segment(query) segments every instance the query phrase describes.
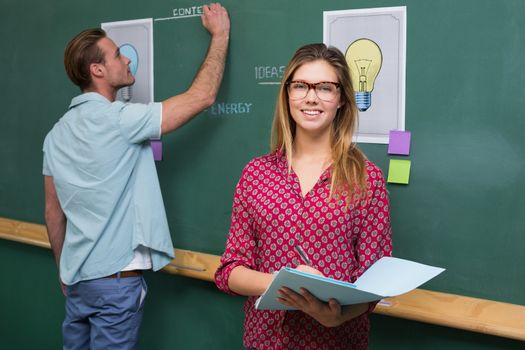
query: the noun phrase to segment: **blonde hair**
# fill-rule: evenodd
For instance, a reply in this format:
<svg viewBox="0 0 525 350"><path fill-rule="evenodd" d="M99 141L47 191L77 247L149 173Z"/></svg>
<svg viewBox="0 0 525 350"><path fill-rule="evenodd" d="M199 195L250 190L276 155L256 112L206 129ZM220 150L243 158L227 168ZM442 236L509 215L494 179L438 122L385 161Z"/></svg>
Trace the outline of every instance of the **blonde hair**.
<svg viewBox="0 0 525 350"><path fill-rule="evenodd" d="M349 204L361 196L366 194L366 157L351 139L357 126L358 118L354 95L354 90L350 79L349 70L344 55L336 47L327 47L324 43L305 45L297 50L285 69L278 94L272 127L271 144L272 153L281 150L285 152L288 162L291 166L293 151L293 147L296 125L290 113L288 99L287 83L291 80L296 70L304 64L319 60L325 61L334 68L340 84L340 99L341 105L331 125L331 137L332 177L330 188L330 197L346 190L352 195L347 198Z"/></svg>

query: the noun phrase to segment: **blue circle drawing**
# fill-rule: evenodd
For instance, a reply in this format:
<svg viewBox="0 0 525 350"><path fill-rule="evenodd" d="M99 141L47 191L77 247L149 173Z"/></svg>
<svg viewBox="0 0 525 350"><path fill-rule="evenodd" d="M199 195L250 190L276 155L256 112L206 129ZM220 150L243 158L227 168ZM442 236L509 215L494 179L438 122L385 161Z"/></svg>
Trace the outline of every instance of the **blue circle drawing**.
<svg viewBox="0 0 525 350"><path fill-rule="evenodd" d="M138 53L136 49L130 44L123 44L120 48L120 53L130 59L131 63L130 61L129 67L132 75L135 76L138 68Z"/></svg>

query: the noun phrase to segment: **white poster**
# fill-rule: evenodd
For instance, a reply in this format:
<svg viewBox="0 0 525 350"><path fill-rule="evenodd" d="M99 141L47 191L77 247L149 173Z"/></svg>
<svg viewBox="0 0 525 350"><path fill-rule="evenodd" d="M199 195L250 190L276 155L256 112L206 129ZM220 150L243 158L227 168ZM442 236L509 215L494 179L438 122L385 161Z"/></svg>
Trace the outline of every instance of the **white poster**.
<svg viewBox="0 0 525 350"><path fill-rule="evenodd" d="M323 25L323 40L325 44L336 47L342 51L348 63L359 110L359 122L358 129L354 138L355 142L388 144L389 130L405 130L405 67L406 45L406 7L379 8L335 11L325 11Z"/></svg>
<svg viewBox="0 0 525 350"><path fill-rule="evenodd" d="M153 102L154 98L153 91L153 31L152 18L147 19L131 20L102 23L101 27L105 30L109 38L111 38L120 49L120 53L129 58L131 62L129 63L130 70L135 78L135 82L132 86L123 88L118 91L117 99L125 102L142 103L146 103Z"/></svg>

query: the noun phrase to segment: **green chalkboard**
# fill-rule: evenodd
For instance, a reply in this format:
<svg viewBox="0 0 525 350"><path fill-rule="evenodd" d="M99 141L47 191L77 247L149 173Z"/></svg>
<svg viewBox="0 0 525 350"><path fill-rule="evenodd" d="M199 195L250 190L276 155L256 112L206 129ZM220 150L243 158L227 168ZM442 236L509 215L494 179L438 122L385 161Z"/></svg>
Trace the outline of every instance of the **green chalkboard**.
<svg viewBox="0 0 525 350"><path fill-rule="evenodd" d="M445 267L449 270L426 287L458 294L525 304L525 277L518 264L525 238L522 233L525 228L524 203L518 196L523 190L525 140L522 136L524 122L519 60L525 52L522 42L515 39L520 18L512 15L519 12L519 3L463 2L456 4L442 2L407 4L407 51L406 128L412 132L411 154L406 157L388 156L386 145L361 144L362 150L387 173L390 159L409 159L412 163L409 186L390 185L395 255ZM322 41L322 10L343 8L344 3L302 2L300 16L296 14L298 2L256 2L231 6L232 28L243 28L238 32L232 30L231 52L223 86L215 106L178 132L164 138L165 159L158 167L175 246L217 254L222 252L230 217L233 189L243 167L250 158L268 151L270 125L278 86L260 84L274 79L296 48L308 41ZM156 94L160 99L170 95L174 77L186 87L195 73L184 62L198 62L205 51L205 32L200 31L198 19L155 22L156 56L156 87ZM224 105L250 105L250 113L228 113ZM195 31L194 40L188 40L187 32Z"/></svg>
<svg viewBox="0 0 525 350"><path fill-rule="evenodd" d="M175 247L221 255L229 225L234 187L245 164L253 157L268 153L271 122L280 73L298 46L323 40L323 11L374 7L407 6L406 96L405 127L412 132L411 154L407 157L387 155L387 145L360 144L368 157L388 173L389 159L408 159L412 162L409 186L389 184L392 208L394 252L397 256L447 268L446 272L423 286L427 289L525 305L525 275L521 266L525 241L525 136L523 85L525 78L522 62L525 55L525 2L518 0L416 0L394 1L234 0L222 2L230 11L232 25L230 53L223 83L216 104L180 130L163 138L164 160L156 163ZM77 90L67 79L62 64L63 47L80 30L107 22L153 17L154 39L154 89L156 101L184 91L190 83L207 49L208 35L197 16L182 16L202 4L189 1L67 1L5 0L0 13L0 59L4 78L0 88L3 108L0 114L0 216L43 224L42 143L45 135L66 109ZM212 284L161 274L148 276L152 283L142 348L211 348L239 348L242 329L242 299L219 294ZM49 348L57 347L61 314L51 314L52 323L35 316L22 323L28 298L37 312L41 302L61 304L54 285L56 274L49 252L0 241L0 266L15 266L8 276L10 288L0 290L0 308L16 321L17 331L1 335L14 345L22 328L42 328L47 331ZM430 338L433 345L424 348L461 348L465 349L518 348L518 343L477 338L469 344L462 332L420 325L421 330L413 343L389 341L394 348L420 348ZM396 337L385 329L413 327L408 321L374 317L373 349L388 347L381 337ZM15 289L21 278L38 269L48 279L35 299L30 288ZM170 333L170 322L177 324L179 332ZM202 306L203 299L213 304L209 309ZM180 333L192 336L181 341ZM186 323L199 326L200 333Z"/></svg>

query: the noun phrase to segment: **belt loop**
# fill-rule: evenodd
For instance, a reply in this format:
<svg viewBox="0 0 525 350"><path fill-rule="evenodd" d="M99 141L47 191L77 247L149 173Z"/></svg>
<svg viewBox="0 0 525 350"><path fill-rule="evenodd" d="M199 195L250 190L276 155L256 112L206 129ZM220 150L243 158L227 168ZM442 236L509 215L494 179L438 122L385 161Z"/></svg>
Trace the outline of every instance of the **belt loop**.
<svg viewBox="0 0 525 350"><path fill-rule="evenodd" d="M121 272L120 270L117 274L117 283L120 283L121 273Z"/></svg>

